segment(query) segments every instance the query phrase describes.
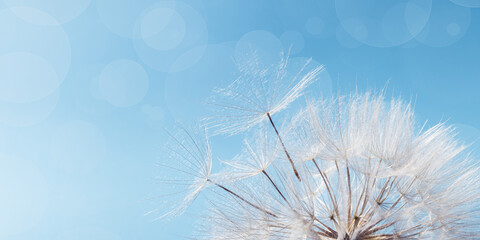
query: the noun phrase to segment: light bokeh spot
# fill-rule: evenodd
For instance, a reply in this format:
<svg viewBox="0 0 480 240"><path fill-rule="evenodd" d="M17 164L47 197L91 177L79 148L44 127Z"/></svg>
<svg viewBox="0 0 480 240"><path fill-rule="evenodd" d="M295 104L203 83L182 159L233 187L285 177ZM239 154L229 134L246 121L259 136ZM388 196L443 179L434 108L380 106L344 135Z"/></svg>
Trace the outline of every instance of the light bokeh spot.
<svg viewBox="0 0 480 240"><path fill-rule="evenodd" d="M254 55L258 62L259 63L265 66L271 66L279 63L280 58L281 54L285 50L280 39L270 32L262 30L257 30L246 33L237 41L234 52L234 56L237 61L241 61L247 59L251 59Z"/></svg>
<svg viewBox="0 0 480 240"><path fill-rule="evenodd" d="M15 14L16 16L24 21L30 23L28 24L43 26L51 26L60 25L60 24L57 19L47 13L35 8L27 7L10 7L8 10Z"/></svg>
<svg viewBox="0 0 480 240"><path fill-rule="evenodd" d="M442 5L433 5L431 15L428 22L423 30L415 39L428 46L435 47L444 47L453 44L461 39L467 31L469 27L471 19L471 9L456 5L450 2L447 2Z"/></svg>
<svg viewBox="0 0 480 240"><path fill-rule="evenodd" d="M452 36L458 35L461 31L461 26L460 28L459 24L455 23L451 23L447 25L447 33Z"/></svg>
<svg viewBox="0 0 480 240"><path fill-rule="evenodd" d="M71 51L69 38L61 26L52 26L36 25L26 21L13 13L11 9L22 9L29 12L39 13L34 16L39 16L46 21L51 21L52 18L45 14L30 8L9 8L0 10L0 55L4 61L13 61L7 65L12 68L9 73L17 76L30 77L39 74L36 79L24 79L22 85L17 85L25 87L22 91L31 93L32 95L22 94L15 100L22 101L33 101L45 96L54 91L65 78L70 68ZM14 71L27 71L27 73L19 73ZM53 77L53 70L57 76ZM39 63L41 66L34 66ZM38 86L45 84L45 86Z"/></svg>
<svg viewBox="0 0 480 240"><path fill-rule="evenodd" d="M138 56L145 64L154 69L164 72L176 72L183 71L191 67L199 61L205 51L205 47L208 41L208 31L203 17L194 9L188 5L180 2L175 2L173 7L171 1L165 1L163 2L158 2L145 8L139 16L134 27L134 36L140 36L140 38L133 39L134 49ZM189 52L189 56L181 61L176 60L186 53Z"/></svg>
<svg viewBox="0 0 480 240"><path fill-rule="evenodd" d="M347 33L341 25L340 25L336 27L336 32L335 36L337 41L342 47L349 48L356 48L362 45L362 43L357 40L351 35Z"/></svg>
<svg viewBox="0 0 480 240"><path fill-rule="evenodd" d="M378 47L388 47L397 46L407 42L415 37L425 25L429 17L431 6L431 0L421 0L415 1L411 0L393 1L374 1L336 0L335 4L337 16L345 31L357 40L368 45Z"/></svg>
<svg viewBox="0 0 480 240"><path fill-rule="evenodd" d="M141 35L144 41L151 47L156 50L163 51L173 49L181 43L185 36L185 23L182 17L178 13L171 9L167 8L158 8L150 11L144 16L141 22Z"/></svg>
<svg viewBox="0 0 480 240"><path fill-rule="evenodd" d="M40 1L36 0L4 0L7 6L14 7L28 7L37 9L46 13L52 16L60 23L66 23L76 18L83 13L90 4L91 0L70 0L66 1L56 0L44 0ZM36 24L55 25L56 23L51 21L47 22L43 21L37 21L39 20L38 16L31 15L29 12L24 11L20 11L14 10L14 12L23 18L28 19L32 23Z"/></svg>
<svg viewBox="0 0 480 240"><path fill-rule="evenodd" d="M98 0L95 1L96 9L100 18L101 22L112 32L122 37L129 38L141 38L141 33L134 30L143 11L151 4L156 1L152 0L145 0L140 2L136 0ZM168 7L174 10L175 1L162 1L162 7Z"/></svg>
<svg viewBox="0 0 480 240"><path fill-rule="evenodd" d="M75 107L81 112L88 115L93 116L99 117L108 115L117 108L104 99L100 93L99 86L99 76L105 67L105 64L95 64L83 68L81 72L79 72L71 77L70 80L72 83L72 89L76 89L72 95L75 103Z"/></svg>
<svg viewBox="0 0 480 240"><path fill-rule="evenodd" d="M43 58L34 54L26 52L15 52L0 56L0 99L10 102L19 103L30 102L39 100L50 94L58 87L61 82L52 66Z"/></svg>

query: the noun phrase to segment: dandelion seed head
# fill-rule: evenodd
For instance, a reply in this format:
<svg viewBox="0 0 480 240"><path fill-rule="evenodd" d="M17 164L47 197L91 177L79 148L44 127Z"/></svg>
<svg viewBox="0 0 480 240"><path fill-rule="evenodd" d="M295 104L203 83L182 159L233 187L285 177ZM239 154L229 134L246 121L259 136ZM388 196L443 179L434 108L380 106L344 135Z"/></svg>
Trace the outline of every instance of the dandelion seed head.
<svg viewBox="0 0 480 240"><path fill-rule="evenodd" d="M387 101L384 93L359 93L327 99L315 100L308 99L305 107L278 126L272 115L282 110L301 95L303 90L315 80L322 67L306 72L306 65L296 74L287 74L288 55L276 66L262 66L255 57L239 65L240 75L230 86L217 92L222 99L211 103L220 107L220 115L210 119L209 126L216 129L216 133L235 134L249 130L241 152L231 160L223 161L225 168L217 173L211 174L212 155L206 138L199 142L187 133L187 141L177 140L181 151L174 151L174 156L184 166L180 170L192 176L194 181L187 182L187 193L182 202L177 202L166 215L180 214L207 187L212 190L206 215L199 224L201 235L208 239L269 239L368 240L419 239L480 239L480 165L465 152L466 148L455 139L455 129L442 123L429 127L418 125L410 104L395 98Z"/></svg>

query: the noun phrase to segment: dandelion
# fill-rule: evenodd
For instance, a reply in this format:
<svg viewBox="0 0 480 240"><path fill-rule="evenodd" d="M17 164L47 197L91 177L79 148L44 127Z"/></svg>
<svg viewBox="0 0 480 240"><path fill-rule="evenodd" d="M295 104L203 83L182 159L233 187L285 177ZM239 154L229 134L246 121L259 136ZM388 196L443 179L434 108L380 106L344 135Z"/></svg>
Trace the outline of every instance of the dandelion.
<svg viewBox="0 0 480 240"><path fill-rule="evenodd" d="M206 169L189 188L192 193L185 199L187 204L201 191L208 188L212 194L208 195L210 208L197 227L207 239L307 239L368 240L419 239L480 239L480 167L466 152L466 147L455 139L454 129L442 123L429 128L416 124L411 106L398 98L387 102L383 94L355 94L308 102L306 106L287 120L288 124L280 129L276 127L270 115L275 109L284 108L283 103L262 102L264 108L249 116L257 120L233 122L231 127L224 127L222 131L251 128L252 136L247 136L240 154L225 163L225 169L215 174L210 174L211 156L209 148L200 168ZM266 119L271 126L270 131L256 124ZM247 96L238 93L237 106L251 102L240 102Z"/></svg>

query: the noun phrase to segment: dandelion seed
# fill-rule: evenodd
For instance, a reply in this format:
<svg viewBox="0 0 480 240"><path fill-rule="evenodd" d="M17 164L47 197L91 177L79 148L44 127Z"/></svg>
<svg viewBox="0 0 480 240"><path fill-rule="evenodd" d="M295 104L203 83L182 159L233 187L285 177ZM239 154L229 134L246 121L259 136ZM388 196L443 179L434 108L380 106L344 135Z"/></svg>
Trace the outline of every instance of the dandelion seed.
<svg viewBox="0 0 480 240"><path fill-rule="evenodd" d="M215 128L217 134L223 133L234 134L242 132L268 119L276 134L298 180L301 180L296 169L292 159L284 144L281 136L271 116L284 109L292 102L302 95L303 90L316 80L319 73L324 69L322 65L310 71L305 73L306 68L311 60L307 61L299 71L289 79L287 77L288 56L282 56L280 63L275 67L262 67L253 53L253 58L239 65L240 75L228 88L216 90L218 94L223 97L223 100L216 101L212 101L212 105L220 106L221 115L210 118L209 123L210 127Z"/></svg>
<svg viewBox="0 0 480 240"><path fill-rule="evenodd" d="M263 66L259 63L255 51L252 57L246 60L240 59L237 64L240 75L232 84L225 88L216 90L218 96L210 101L210 104L218 107L219 114L208 119L208 127L215 129L215 134L236 134L244 131L267 119L288 106L292 102L302 95L303 90L316 80L319 74L324 68L322 65L309 71L305 71L311 60L306 61L298 73L291 75L287 75L289 60L288 56L282 56L278 66Z"/></svg>
<svg viewBox="0 0 480 240"><path fill-rule="evenodd" d="M180 175L184 175L181 178L165 179L165 175L161 180L168 185L176 184L185 188L170 195L174 199L168 202L166 207L156 209L146 214L150 214L165 211L156 219L173 217L183 213L204 189L210 186L214 186L234 197L235 200L254 208L268 215L276 216L266 208L254 203L246 198L237 193L221 183L225 178L220 178L211 174L212 164L212 158L210 146L206 132L204 132L204 139L200 141L197 135L189 132L185 129L181 129L177 135L170 135L174 143L170 148L169 159L176 162L179 166L175 166L164 164L158 164L162 169ZM182 199L174 198L180 194L184 195Z"/></svg>
<svg viewBox="0 0 480 240"><path fill-rule="evenodd" d="M264 172L268 167L278 156L278 144L274 140L270 139L269 135L265 129L261 129L251 140L244 140L244 151L240 154L236 156L230 161L222 162L229 167L215 176L220 181L224 182L235 181L245 178L248 178Z"/></svg>
<svg viewBox="0 0 480 240"><path fill-rule="evenodd" d="M202 190L210 185L209 179L211 175L212 161L211 151L206 132L203 133L203 140L199 140L198 134L192 133L183 128L175 135L170 134L172 142L167 148L169 156L168 159L174 162L169 164L159 163L159 167L164 170L164 175L159 180L169 186L180 186L181 188L169 196L173 199L167 202L167 206L153 210L149 213L155 213L160 212L158 219L163 218L174 217L183 213L196 198ZM170 179L168 178L172 172L174 172L176 176ZM177 198L179 195L183 196L181 200Z"/></svg>

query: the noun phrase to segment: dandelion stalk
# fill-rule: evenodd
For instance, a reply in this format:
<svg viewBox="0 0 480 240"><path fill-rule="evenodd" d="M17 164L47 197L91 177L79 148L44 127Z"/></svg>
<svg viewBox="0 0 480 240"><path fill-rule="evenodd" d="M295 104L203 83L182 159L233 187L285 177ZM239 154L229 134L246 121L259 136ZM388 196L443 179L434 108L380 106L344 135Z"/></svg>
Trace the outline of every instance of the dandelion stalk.
<svg viewBox="0 0 480 240"><path fill-rule="evenodd" d="M283 200L289 204L287 199L283 194L275 183L272 179L267 173L264 169L262 172L268 179L270 183L274 186L275 190L279 193Z"/></svg>
<svg viewBox="0 0 480 240"><path fill-rule="evenodd" d="M293 170L295 175L300 182L301 180L301 179L297 170L295 167L295 166L292 159L291 159L290 155L287 150L279 133L270 115L270 113L267 113L268 118L271 124L271 125L275 131L276 135L277 135L282 147L285 154L286 154L287 158L289 161Z"/></svg>

